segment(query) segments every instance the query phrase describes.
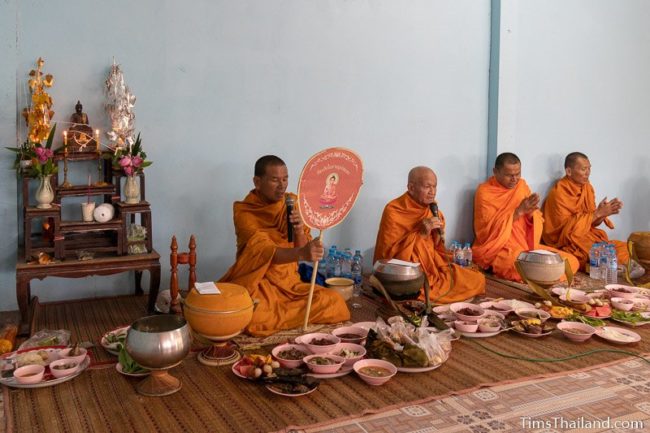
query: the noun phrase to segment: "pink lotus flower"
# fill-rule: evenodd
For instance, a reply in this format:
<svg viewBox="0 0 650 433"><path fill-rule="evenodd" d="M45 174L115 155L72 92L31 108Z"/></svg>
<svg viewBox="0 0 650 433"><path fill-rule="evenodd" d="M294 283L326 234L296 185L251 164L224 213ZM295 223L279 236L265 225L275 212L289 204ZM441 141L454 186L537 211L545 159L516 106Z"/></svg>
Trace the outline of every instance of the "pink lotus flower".
<svg viewBox="0 0 650 433"><path fill-rule="evenodd" d="M127 166L123 168L124 171L127 176L130 176L134 174L134 170L132 166Z"/></svg>
<svg viewBox="0 0 650 433"><path fill-rule="evenodd" d="M126 155L122 157L119 162L120 166L126 168L126 167L130 167L132 165L132 161L130 156L128 155Z"/></svg>
<svg viewBox="0 0 650 433"><path fill-rule="evenodd" d="M37 157L40 163L46 163L53 155L53 151L50 149L48 149L40 147L36 147L34 151L35 151Z"/></svg>
<svg viewBox="0 0 650 433"><path fill-rule="evenodd" d="M132 159L132 165L137 168L141 165L143 161L141 157L139 156L134 156Z"/></svg>

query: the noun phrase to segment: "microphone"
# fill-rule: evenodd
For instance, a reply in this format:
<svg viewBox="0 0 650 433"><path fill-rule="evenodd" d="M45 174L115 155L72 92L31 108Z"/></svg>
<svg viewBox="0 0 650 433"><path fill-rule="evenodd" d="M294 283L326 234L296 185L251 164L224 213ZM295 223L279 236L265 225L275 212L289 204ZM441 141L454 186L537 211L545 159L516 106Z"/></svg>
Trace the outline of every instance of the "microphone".
<svg viewBox="0 0 650 433"><path fill-rule="evenodd" d="M286 210L287 224L287 238L288 242L293 242L293 225L290 220L290 216L293 210L294 206L294 200L288 193L285 197Z"/></svg>
<svg viewBox="0 0 650 433"><path fill-rule="evenodd" d="M429 206L430 209L434 217L439 219L438 206L436 202L432 202ZM442 230L439 228L436 229L436 230L440 237L442 238Z"/></svg>

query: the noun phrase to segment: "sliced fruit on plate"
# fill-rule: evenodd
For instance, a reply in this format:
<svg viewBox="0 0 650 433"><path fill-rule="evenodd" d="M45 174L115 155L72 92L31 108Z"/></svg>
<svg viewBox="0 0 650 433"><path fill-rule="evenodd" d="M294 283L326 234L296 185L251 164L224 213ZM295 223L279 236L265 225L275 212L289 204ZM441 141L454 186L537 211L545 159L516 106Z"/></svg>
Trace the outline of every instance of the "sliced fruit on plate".
<svg viewBox="0 0 650 433"><path fill-rule="evenodd" d="M594 306L591 310L591 311L586 312L585 315L592 317L601 317L603 318L610 317L612 313L611 307L608 305L604 305L602 306Z"/></svg>

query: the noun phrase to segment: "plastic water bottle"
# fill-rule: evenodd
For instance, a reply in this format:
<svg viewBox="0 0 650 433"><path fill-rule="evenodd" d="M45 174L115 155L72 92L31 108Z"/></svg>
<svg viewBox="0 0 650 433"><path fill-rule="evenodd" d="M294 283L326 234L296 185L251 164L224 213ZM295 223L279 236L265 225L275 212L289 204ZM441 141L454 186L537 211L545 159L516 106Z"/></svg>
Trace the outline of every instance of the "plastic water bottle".
<svg viewBox="0 0 650 433"><path fill-rule="evenodd" d="M327 278L331 278L335 276L336 259L335 255L335 251L334 247L330 247L327 258L326 263L326 274Z"/></svg>
<svg viewBox="0 0 650 433"><path fill-rule="evenodd" d="M607 273L607 277L606 282L609 284L617 284L617 276L618 268L616 250L614 244L608 244L607 247L609 259Z"/></svg>
<svg viewBox="0 0 650 433"><path fill-rule="evenodd" d="M341 275L342 277L352 279L352 255L349 253L345 252L342 254Z"/></svg>
<svg viewBox="0 0 650 433"><path fill-rule="evenodd" d="M599 254L600 259L599 262L599 272L600 276L599 279L605 281L607 280L607 273L609 261L609 255L605 244L600 244L599 249L600 253Z"/></svg>
<svg viewBox="0 0 650 433"><path fill-rule="evenodd" d="M351 270L352 278L354 282L354 287L353 296L358 296L361 294L362 286L362 258L360 250L356 250L354 256L352 260Z"/></svg>
<svg viewBox="0 0 650 433"><path fill-rule="evenodd" d="M464 256L464 252L462 248L462 246L460 242L458 242L456 248L455 253L454 262L460 266L464 266L465 259Z"/></svg>
<svg viewBox="0 0 650 433"><path fill-rule="evenodd" d="M594 243L591 248L589 254L590 271L589 274L590 278L597 280L600 279L600 270L599 266L600 262L600 243Z"/></svg>
<svg viewBox="0 0 650 433"><path fill-rule="evenodd" d="M472 262L472 252L471 248L470 243L465 243L464 247L463 248L464 262L464 266L467 267L471 266Z"/></svg>

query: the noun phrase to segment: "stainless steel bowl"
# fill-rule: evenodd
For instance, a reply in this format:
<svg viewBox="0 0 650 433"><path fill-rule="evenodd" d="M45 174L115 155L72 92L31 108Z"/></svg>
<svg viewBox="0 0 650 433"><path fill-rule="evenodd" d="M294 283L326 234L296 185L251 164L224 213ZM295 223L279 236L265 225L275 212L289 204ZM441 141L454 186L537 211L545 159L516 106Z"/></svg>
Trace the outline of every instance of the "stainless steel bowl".
<svg viewBox="0 0 650 433"><path fill-rule="evenodd" d="M421 266L407 266L389 263L389 260L381 259L376 262L374 266L374 274L382 281L398 282L399 281L411 281L420 278L423 274Z"/></svg>
<svg viewBox="0 0 650 433"><path fill-rule="evenodd" d="M384 287L391 296L396 299L411 299L418 296L424 283L424 274L420 266L414 267L388 263L388 260L381 259L376 262L374 268L374 275Z"/></svg>
<svg viewBox="0 0 650 433"><path fill-rule="evenodd" d="M128 330L125 345L127 353L139 364L148 369L154 370L170 368L180 363L188 354L191 346L190 331L189 325L183 317L175 315L156 315L141 318L134 322Z"/></svg>
<svg viewBox="0 0 650 433"><path fill-rule="evenodd" d="M559 254L551 252L545 253L540 253L532 251L524 251L519 254L517 260L524 262L533 263L548 264L550 265L563 263L563 259Z"/></svg>

